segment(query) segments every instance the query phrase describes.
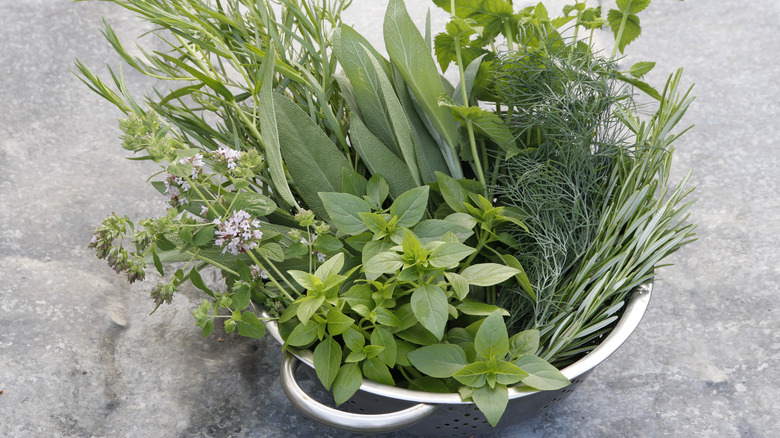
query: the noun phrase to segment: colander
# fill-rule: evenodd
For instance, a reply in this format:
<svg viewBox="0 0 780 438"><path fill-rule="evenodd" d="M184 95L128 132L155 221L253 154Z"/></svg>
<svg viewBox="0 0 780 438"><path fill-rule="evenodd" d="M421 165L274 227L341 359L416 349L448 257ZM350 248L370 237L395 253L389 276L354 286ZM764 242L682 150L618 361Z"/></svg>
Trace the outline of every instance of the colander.
<svg viewBox="0 0 780 438"><path fill-rule="evenodd" d="M282 388L293 406L309 418L334 428L363 433L377 433L399 431L414 435L429 436L470 436L495 433L503 429L523 422L538 415L564 399L578 387L596 366L602 362L625 342L638 325L648 306L652 290L652 281L638 286L631 294L624 312L615 327L597 347L578 361L563 369L562 373L571 381L571 385L556 391L523 392L513 388L509 388L509 402L505 412L496 427L492 427L473 402L464 402L457 393L443 394L404 389L365 380L357 393L337 409L318 402L302 389L296 377L296 370L300 363L307 364L313 375L313 357L311 351L288 348L282 359L280 377ZM283 343L275 321L266 324L267 331L281 343Z"/></svg>

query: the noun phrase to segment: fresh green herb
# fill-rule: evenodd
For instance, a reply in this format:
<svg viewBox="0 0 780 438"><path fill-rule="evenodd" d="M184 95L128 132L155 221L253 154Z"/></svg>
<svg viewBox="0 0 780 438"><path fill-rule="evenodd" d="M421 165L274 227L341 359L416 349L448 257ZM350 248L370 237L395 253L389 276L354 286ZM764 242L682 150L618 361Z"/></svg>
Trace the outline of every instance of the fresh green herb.
<svg viewBox="0 0 780 438"><path fill-rule="evenodd" d="M555 18L542 3L517 10L509 0L433 0L452 16L440 34L417 31L402 0L389 0L383 27L386 56L340 19L348 0L110 0L155 25L153 51L139 44L138 57L130 53L107 23L104 35L128 66L157 81L158 87L141 101L130 92L121 73L111 68L106 82L79 61L77 67L82 82L123 111L122 148L161 166L152 183L170 206L162 217L136 222L113 214L98 227L90 246L129 282L146 278L151 265L163 279L150 291L156 310L188 282L207 296L191 313L206 337L221 319L227 332L255 338L265 334L258 306L277 321L287 346L312 349L317 376L342 404L358 390L363 379L427 391L454 392L475 403L494 426L503 414L511 385L546 390L569 384L557 369L591 349L611 327L632 288L652 277L663 258L692 240L693 225L686 225L686 179L673 190L666 189L675 128L693 98L679 95L680 75L673 76L661 94L642 80L655 64L643 61L621 71L615 56L640 34L638 15L650 0L620 0L604 20L600 10L576 1ZM617 43L609 60L592 49L594 32L611 25ZM658 100L660 107L648 122L641 120L632 95L635 88ZM459 77L455 87L440 75L454 63ZM207 281L209 269L220 273L220 281Z"/></svg>

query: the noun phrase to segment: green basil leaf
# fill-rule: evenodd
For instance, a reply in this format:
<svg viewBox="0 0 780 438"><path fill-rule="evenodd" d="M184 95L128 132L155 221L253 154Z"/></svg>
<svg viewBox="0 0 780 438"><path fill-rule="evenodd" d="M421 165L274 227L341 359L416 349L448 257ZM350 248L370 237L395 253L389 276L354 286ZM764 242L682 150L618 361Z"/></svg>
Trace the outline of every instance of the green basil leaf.
<svg viewBox="0 0 780 438"><path fill-rule="evenodd" d="M366 230L367 228L359 216L360 212L370 212L372 207L364 200L348 193L330 192L327 193L323 192L319 194L323 205L329 216L332 223L343 233L352 235L359 234Z"/></svg>
<svg viewBox="0 0 780 438"><path fill-rule="evenodd" d="M362 349L365 344L365 337L353 327L349 327L341 333L342 339L344 340L344 344L349 350L354 351L362 351Z"/></svg>
<svg viewBox="0 0 780 438"><path fill-rule="evenodd" d="M327 323L327 331L333 336L341 334L351 327L355 320L339 311L337 307L331 307L328 312L326 317Z"/></svg>
<svg viewBox="0 0 780 438"><path fill-rule="evenodd" d="M432 267L451 269L457 267L461 260L474 253L475 249L471 247L458 242L449 242L440 245L433 249L428 260Z"/></svg>
<svg viewBox="0 0 780 438"><path fill-rule="evenodd" d="M379 353L378 357L384 361L386 365L390 368L394 367L396 363L397 348L394 336L385 327L378 326L371 332L370 339L372 345L383 347L383 350Z"/></svg>
<svg viewBox="0 0 780 438"><path fill-rule="evenodd" d="M456 372L452 375L457 381L466 386L474 388L477 388L486 384L486 376L489 370L486 362L482 361L471 363Z"/></svg>
<svg viewBox="0 0 780 438"><path fill-rule="evenodd" d="M411 296L411 305L415 316L422 326L431 332L438 341L442 339L449 315L447 297L444 291L436 285L424 284L414 290Z"/></svg>
<svg viewBox="0 0 780 438"><path fill-rule="evenodd" d="M324 282L329 278L338 275L343 267L344 263L344 253L339 253L334 256L330 258L317 268L314 274L314 276ZM323 285L324 289L326 287Z"/></svg>
<svg viewBox="0 0 780 438"><path fill-rule="evenodd" d="M317 312L317 311L324 302L326 298L323 294L322 296L306 296L296 301L299 304L297 308L297 316L299 320L303 323L307 323L313 314Z"/></svg>
<svg viewBox="0 0 780 438"><path fill-rule="evenodd" d="M390 208L390 214L399 218L397 224L398 227L411 227L419 222L425 213L427 206L429 191L429 186L424 186L415 188L404 193L394 201Z"/></svg>
<svg viewBox="0 0 780 438"><path fill-rule="evenodd" d="M376 310L377 322L380 324L391 327L396 327L400 326L400 320L394 313L389 310L382 307L379 307L374 310Z"/></svg>
<svg viewBox="0 0 780 438"><path fill-rule="evenodd" d="M333 393L336 404L339 405L350 399L359 389L362 383L362 374L357 364L355 363L347 363L341 366L333 382Z"/></svg>
<svg viewBox="0 0 780 438"><path fill-rule="evenodd" d="M464 314L474 316L490 316L493 312L498 311L504 316L508 316L511 314L504 309L497 306L478 301L464 300L464 301L456 305L457 310Z"/></svg>
<svg viewBox="0 0 780 438"><path fill-rule="evenodd" d="M469 285L465 278L458 274L450 272L445 272L444 274L447 280L450 284L452 288L459 300L464 300L468 296L469 290Z"/></svg>
<svg viewBox="0 0 780 438"><path fill-rule="evenodd" d="M364 264L364 268L366 276L369 280L373 280L382 274L395 272L403 266L403 259L399 254L392 251L385 251L374 256Z"/></svg>
<svg viewBox="0 0 780 438"><path fill-rule="evenodd" d="M512 363L530 375L522 379L523 383L533 388L540 390L556 390L568 386L571 382L557 369L543 359L533 355L527 354L517 358Z"/></svg>
<svg viewBox="0 0 780 438"><path fill-rule="evenodd" d="M341 192L350 194L362 198L366 193L367 180L361 175L351 169L345 169L343 172L341 187Z"/></svg>
<svg viewBox="0 0 780 438"><path fill-rule="evenodd" d="M518 269L509 267L501 264L491 263L483 263L470 266L464 269L460 274L469 284L477 286L491 286L502 282L515 275L520 272Z"/></svg>
<svg viewBox="0 0 780 438"><path fill-rule="evenodd" d="M379 174L374 174L367 183L366 190L366 196L373 201L375 209L381 210L382 205L389 195L389 186L383 177Z"/></svg>
<svg viewBox="0 0 780 438"><path fill-rule="evenodd" d="M414 227L414 234L419 238L422 243L425 243L436 240L441 240L443 236L448 233L452 233L457 237L458 241L462 243L473 235L473 231L449 220L433 219L428 219L421 222Z"/></svg>
<svg viewBox="0 0 780 438"><path fill-rule="evenodd" d="M534 330L526 330L513 335L509 340L509 352L507 356L510 360L514 360L523 355L530 354L532 355L536 353L539 348L540 334L539 330L532 329Z"/></svg>
<svg viewBox="0 0 780 438"><path fill-rule="evenodd" d="M453 178L447 175L437 172L436 175L440 192L446 203L453 211L461 213L466 213L467 211L464 205L468 199L468 193L464 187Z"/></svg>
<svg viewBox="0 0 780 438"><path fill-rule="evenodd" d="M395 383L389 370L383 361L377 357L374 357L366 360L363 365L363 375L367 378L378 383L381 383L386 385L395 386Z"/></svg>
<svg viewBox="0 0 780 438"><path fill-rule="evenodd" d="M339 344L332 337L328 337L317 345L313 354L313 358L316 374L325 388L329 390L341 366L342 350Z"/></svg>
<svg viewBox="0 0 780 438"><path fill-rule="evenodd" d="M452 344L435 344L422 347L407 353L407 357L414 367L423 373L435 378L446 378L451 377L456 373L465 367L468 363L465 352L458 345Z"/></svg>
<svg viewBox="0 0 780 438"><path fill-rule="evenodd" d="M496 426L504 412L508 403L508 391L506 386L502 385L496 385L493 389L486 385L475 389L472 391L472 399L480 410L485 416L492 426Z"/></svg>
<svg viewBox="0 0 780 438"><path fill-rule="evenodd" d="M479 358L486 360L497 358L503 358L509 350L508 333L500 310L496 310L490 316L486 317L477 332L474 340L476 352Z"/></svg>
<svg viewBox="0 0 780 438"><path fill-rule="evenodd" d="M310 321L306 324L302 323L297 324L285 341L289 345L295 347L306 347L317 339L319 324L314 321Z"/></svg>
<svg viewBox="0 0 780 438"><path fill-rule="evenodd" d="M495 374L496 383L504 385L513 385L528 377L529 374L510 362L502 360L495 361L496 365Z"/></svg>

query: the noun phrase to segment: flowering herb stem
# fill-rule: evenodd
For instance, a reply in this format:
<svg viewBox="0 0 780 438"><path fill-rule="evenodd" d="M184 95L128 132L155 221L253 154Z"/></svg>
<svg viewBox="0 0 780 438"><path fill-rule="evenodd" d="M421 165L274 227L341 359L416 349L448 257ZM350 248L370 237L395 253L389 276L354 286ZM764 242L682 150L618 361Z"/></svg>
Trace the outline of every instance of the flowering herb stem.
<svg viewBox="0 0 780 438"><path fill-rule="evenodd" d="M278 269L273 262L271 262L266 256L260 255L263 259L273 270L286 284L289 289L293 290L297 290ZM284 287L282 287L274 277L274 276L269 273L268 277L275 286L292 302L295 300L286 290ZM252 260L259 268L268 272L264 265L258 260L254 253L251 250L246 252Z"/></svg>

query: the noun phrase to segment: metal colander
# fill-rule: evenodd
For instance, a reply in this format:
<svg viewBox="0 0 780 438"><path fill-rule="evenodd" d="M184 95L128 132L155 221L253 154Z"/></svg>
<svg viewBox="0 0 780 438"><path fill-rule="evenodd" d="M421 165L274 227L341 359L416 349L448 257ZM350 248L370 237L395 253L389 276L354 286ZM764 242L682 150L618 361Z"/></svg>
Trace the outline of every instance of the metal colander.
<svg viewBox="0 0 780 438"><path fill-rule="evenodd" d="M444 394L410 390L381 384L365 380L360 389L353 397L337 409L320 403L302 389L298 382L295 371L301 362L307 364L313 381L318 383L318 378L314 377L312 351L289 348L283 356L280 377L283 389L291 403L305 415L319 422L335 428L364 433L377 433L403 430L409 434L427 436L470 436L493 433L535 417L567 397L579 386L595 367L602 362L625 342L638 325L648 306L652 290L652 283L648 282L640 286L631 294L624 313L613 330L597 347L578 361L563 369L562 373L571 381L571 385L556 391L521 392L513 388L509 388L509 403L502 418L496 427L492 427L473 402L463 402L458 394ZM265 325L270 334L282 343L276 322L270 322Z"/></svg>

